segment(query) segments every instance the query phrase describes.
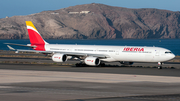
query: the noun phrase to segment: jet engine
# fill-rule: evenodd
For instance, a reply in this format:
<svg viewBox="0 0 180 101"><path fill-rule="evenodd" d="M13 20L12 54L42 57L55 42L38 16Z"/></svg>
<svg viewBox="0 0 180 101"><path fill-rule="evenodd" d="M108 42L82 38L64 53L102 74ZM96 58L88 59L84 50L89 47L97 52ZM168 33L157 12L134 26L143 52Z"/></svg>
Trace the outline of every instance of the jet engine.
<svg viewBox="0 0 180 101"><path fill-rule="evenodd" d="M87 65L94 66L98 66L100 64L100 60L96 57L86 57L84 61Z"/></svg>
<svg viewBox="0 0 180 101"><path fill-rule="evenodd" d="M52 60L55 62L63 62L67 61L67 55L57 53L52 56Z"/></svg>
<svg viewBox="0 0 180 101"><path fill-rule="evenodd" d="M131 65L135 62L129 62L121 61L120 63L124 65Z"/></svg>

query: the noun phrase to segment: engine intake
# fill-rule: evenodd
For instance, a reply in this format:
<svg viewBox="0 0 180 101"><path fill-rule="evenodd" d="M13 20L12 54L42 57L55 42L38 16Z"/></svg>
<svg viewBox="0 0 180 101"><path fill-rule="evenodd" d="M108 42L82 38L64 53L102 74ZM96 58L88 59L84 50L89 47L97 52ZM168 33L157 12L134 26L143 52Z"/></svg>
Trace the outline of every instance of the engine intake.
<svg viewBox="0 0 180 101"><path fill-rule="evenodd" d="M94 66L98 66L100 64L100 60L96 57L88 57L87 58L86 57L84 61L87 65Z"/></svg>
<svg viewBox="0 0 180 101"><path fill-rule="evenodd" d="M57 53L52 56L52 60L55 62L63 62L67 61L67 55Z"/></svg>

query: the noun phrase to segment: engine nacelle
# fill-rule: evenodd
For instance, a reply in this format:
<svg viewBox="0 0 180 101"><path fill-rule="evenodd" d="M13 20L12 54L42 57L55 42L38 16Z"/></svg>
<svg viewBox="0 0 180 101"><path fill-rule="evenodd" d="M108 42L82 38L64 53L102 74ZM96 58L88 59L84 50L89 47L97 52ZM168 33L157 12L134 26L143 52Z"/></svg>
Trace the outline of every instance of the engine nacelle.
<svg viewBox="0 0 180 101"><path fill-rule="evenodd" d="M55 62L63 62L67 61L67 55L57 53L52 56L52 60Z"/></svg>
<svg viewBox="0 0 180 101"><path fill-rule="evenodd" d="M100 60L96 57L86 57L84 61L87 65L96 66L98 66L100 64Z"/></svg>
<svg viewBox="0 0 180 101"><path fill-rule="evenodd" d="M124 65L131 65L135 62L127 62L121 61L120 63Z"/></svg>

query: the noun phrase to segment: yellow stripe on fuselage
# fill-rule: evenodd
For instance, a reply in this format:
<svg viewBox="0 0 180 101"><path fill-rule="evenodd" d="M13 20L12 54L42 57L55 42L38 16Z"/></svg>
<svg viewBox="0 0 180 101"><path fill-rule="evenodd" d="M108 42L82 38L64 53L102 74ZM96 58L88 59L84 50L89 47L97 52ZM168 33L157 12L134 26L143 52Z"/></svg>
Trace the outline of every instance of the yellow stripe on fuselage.
<svg viewBox="0 0 180 101"><path fill-rule="evenodd" d="M29 26L33 27L36 31L37 31L37 30L31 21L26 21L26 25Z"/></svg>

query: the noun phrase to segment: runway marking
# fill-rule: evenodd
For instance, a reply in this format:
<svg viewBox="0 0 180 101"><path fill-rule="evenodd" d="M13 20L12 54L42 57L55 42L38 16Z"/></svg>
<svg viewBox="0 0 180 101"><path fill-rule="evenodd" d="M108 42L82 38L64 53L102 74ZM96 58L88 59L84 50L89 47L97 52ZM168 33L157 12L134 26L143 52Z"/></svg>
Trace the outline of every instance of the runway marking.
<svg viewBox="0 0 180 101"><path fill-rule="evenodd" d="M154 82L171 83L180 83L180 77L161 76L143 75L122 74L118 74L102 73L98 73L72 72L65 72L47 71L42 71L24 70L5 70L1 69L0 72L0 84L7 83L13 83L32 82L37 82L56 81L72 81L87 82L106 83L113 83L132 82Z"/></svg>

